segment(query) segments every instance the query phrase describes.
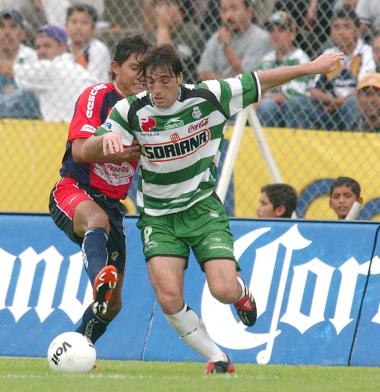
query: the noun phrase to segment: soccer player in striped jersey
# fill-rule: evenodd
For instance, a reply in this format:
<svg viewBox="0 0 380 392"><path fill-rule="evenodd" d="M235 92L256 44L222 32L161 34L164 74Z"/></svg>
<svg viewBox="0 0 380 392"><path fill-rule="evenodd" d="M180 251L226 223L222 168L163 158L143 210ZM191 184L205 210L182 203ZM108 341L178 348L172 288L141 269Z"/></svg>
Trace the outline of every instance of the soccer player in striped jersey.
<svg viewBox="0 0 380 392"><path fill-rule="evenodd" d="M191 248L205 275L211 294L223 304L234 304L241 321L251 327L256 321L256 306L252 295L237 272L240 268L235 259L233 249L233 239L225 209L214 192L216 181L216 172L223 144L223 135L229 118L240 110L259 100L261 91L272 88L295 78L332 70L343 57L340 53L326 54L307 64L278 68L257 73L249 71L230 79L205 81L197 85L183 85L183 68L180 58L171 45L163 45L150 49L140 64L142 73L146 78L148 91L122 100L117 103L105 122L95 133L103 142L103 154L111 157L121 152L136 139L143 150L140 157L141 175L138 187L137 202L140 214L138 222L150 279L162 309L169 323L183 340L209 362L204 373L231 373L235 370L229 358L212 340L199 316L186 303L183 296L184 273ZM96 137L87 140L81 148L89 155L96 150L94 146L99 144Z"/></svg>
<svg viewBox="0 0 380 392"><path fill-rule="evenodd" d="M94 301L85 311L80 325L77 330L95 343L106 330L109 323L117 314L121 307L121 294L126 258L126 249L124 229L125 206L119 201L126 198L136 168L139 155L139 147L135 145L118 154L103 156L102 152L102 141L98 140L96 159L82 153L82 146L86 139L91 138L97 128L104 122L115 103L125 97L139 92L145 89L145 81L140 77L138 63L150 45L141 35L133 35L123 39L117 44L111 66L113 77L113 82L93 85L84 90L77 101L74 114L70 124L68 139L60 173L62 178L55 185L50 194L49 210L52 218L58 227L73 241L81 246L84 264L94 290Z"/></svg>

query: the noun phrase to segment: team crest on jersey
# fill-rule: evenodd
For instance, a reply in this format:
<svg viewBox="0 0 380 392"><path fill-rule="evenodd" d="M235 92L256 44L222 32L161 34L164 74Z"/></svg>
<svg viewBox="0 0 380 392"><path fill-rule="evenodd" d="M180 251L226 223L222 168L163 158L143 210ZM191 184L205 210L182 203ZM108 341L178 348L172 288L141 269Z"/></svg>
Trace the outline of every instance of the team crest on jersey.
<svg viewBox="0 0 380 392"><path fill-rule="evenodd" d="M141 119L140 126L143 132L150 132L152 128L154 128L157 124L156 120L154 118L150 117L146 118L143 118Z"/></svg>
<svg viewBox="0 0 380 392"><path fill-rule="evenodd" d="M168 121L166 122L164 126L165 130L171 130L169 129L179 128L183 126L184 126L184 121L178 117L174 118L172 118Z"/></svg>
<svg viewBox="0 0 380 392"><path fill-rule="evenodd" d="M193 106L192 114L192 118L196 120L202 117L202 113L199 107L200 106L195 106L194 108Z"/></svg>
<svg viewBox="0 0 380 392"><path fill-rule="evenodd" d="M183 158L194 153L204 146L206 146L210 139L210 133L209 129L203 129L191 135L182 138L176 133L170 135L170 141L156 144L144 144L143 146L146 158L151 162L164 162Z"/></svg>

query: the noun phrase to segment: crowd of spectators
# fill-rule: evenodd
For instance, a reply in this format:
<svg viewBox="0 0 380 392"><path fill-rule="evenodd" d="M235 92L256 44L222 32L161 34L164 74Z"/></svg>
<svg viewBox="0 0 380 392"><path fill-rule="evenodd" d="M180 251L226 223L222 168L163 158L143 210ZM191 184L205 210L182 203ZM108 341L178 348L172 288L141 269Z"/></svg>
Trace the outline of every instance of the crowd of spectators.
<svg viewBox="0 0 380 392"><path fill-rule="evenodd" d="M109 67L113 41L108 37L134 32L143 33L153 44L171 43L182 57L185 67L185 82L232 77L248 69L252 71L306 62L325 51L343 51L346 57L335 74L320 75L313 79L301 78L265 94L256 108L263 126L311 129L379 131L379 101L377 97L380 74L380 2L376 0L191 0L149 0L125 2L117 0L63 0L59 2L48 0L1 0L0 5L0 118L39 118L55 121L69 121L74 107L75 98L89 83L109 81L111 76ZM41 48L49 43L59 50L46 55ZM357 82L367 74L371 84Z"/></svg>

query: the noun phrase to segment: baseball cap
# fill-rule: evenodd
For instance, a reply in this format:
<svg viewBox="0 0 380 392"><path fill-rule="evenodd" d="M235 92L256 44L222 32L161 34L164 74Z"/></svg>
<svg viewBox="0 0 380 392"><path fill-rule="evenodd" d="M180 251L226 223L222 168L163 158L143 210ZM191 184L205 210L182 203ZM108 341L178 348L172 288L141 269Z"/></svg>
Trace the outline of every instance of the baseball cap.
<svg viewBox="0 0 380 392"><path fill-rule="evenodd" d="M7 18L9 18L13 19L13 21L23 28L25 28L25 20L21 13L14 9L5 9L7 10L2 10L0 13L0 20Z"/></svg>
<svg viewBox="0 0 380 392"><path fill-rule="evenodd" d="M265 24L265 27L269 29L270 28L274 25L283 26L287 28L290 28L293 24L293 22L290 16L287 12L283 11L278 11L274 13L273 13L270 17Z"/></svg>
<svg viewBox="0 0 380 392"><path fill-rule="evenodd" d="M38 28L37 33L40 33L45 34L50 38L54 39L60 43L65 44L66 44L68 40L68 36L66 32L60 27L59 26L46 24Z"/></svg>
<svg viewBox="0 0 380 392"><path fill-rule="evenodd" d="M358 80L357 88L358 90L362 89L366 87L372 87L379 88L380 90L380 73L376 73L372 72L373 73L367 73L360 76Z"/></svg>

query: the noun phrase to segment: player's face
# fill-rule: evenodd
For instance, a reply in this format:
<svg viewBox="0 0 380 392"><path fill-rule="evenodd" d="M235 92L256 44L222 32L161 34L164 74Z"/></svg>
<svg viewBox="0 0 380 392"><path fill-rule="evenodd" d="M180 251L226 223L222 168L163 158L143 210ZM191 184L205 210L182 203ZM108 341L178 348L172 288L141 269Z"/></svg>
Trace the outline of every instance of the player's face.
<svg viewBox="0 0 380 392"><path fill-rule="evenodd" d="M253 13L251 8L247 8L245 4L244 0L221 0L220 4L221 14L221 19L222 25L226 26L230 30L234 32L245 31L251 24Z"/></svg>
<svg viewBox="0 0 380 392"><path fill-rule="evenodd" d="M179 95L179 86L182 82L183 78L182 74L178 76L173 75L167 68L157 68L153 69L148 69L146 75L147 88L150 92L151 98L155 106L162 108L170 108L176 101Z"/></svg>
<svg viewBox="0 0 380 392"><path fill-rule="evenodd" d="M118 63L114 62L111 63L112 70L115 76L115 83L118 89L126 96L134 95L139 93L145 90L146 86L145 79L139 75L139 62L143 55L132 53L125 62L120 65Z"/></svg>
<svg viewBox="0 0 380 392"><path fill-rule="evenodd" d="M56 40L49 37L44 34L37 34L35 41L35 48L39 59L46 59L51 60L59 55L64 54L67 50L67 45L61 43Z"/></svg>
<svg viewBox="0 0 380 392"><path fill-rule="evenodd" d="M82 45L88 43L94 35L94 27L91 16L84 12L80 11L76 11L71 15L66 24L66 29L68 34L74 45Z"/></svg>
<svg viewBox="0 0 380 392"><path fill-rule="evenodd" d="M21 26L16 23L12 18L8 17L0 19L0 45L5 51L12 50L10 51L18 50L19 46L21 42L25 37L25 33Z"/></svg>
<svg viewBox="0 0 380 392"><path fill-rule="evenodd" d="M350 187L344 185L334 188L330 198L330 206L335 212L339 220L340 219L345 219L355 201L359 201L360 202Z"/></svg>

